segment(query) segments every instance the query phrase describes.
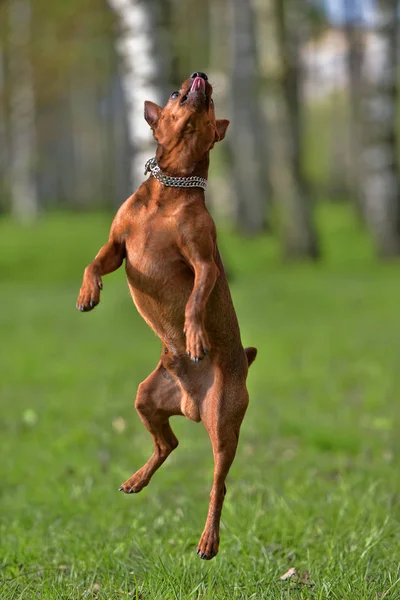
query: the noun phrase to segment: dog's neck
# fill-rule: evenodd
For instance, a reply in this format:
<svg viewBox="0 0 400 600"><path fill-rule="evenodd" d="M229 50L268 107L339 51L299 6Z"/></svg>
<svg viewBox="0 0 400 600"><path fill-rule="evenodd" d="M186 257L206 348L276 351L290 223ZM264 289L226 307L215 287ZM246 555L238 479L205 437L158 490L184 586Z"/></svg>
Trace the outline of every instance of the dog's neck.
<svg viewBox="0 0 400 600"><path fill-rule="evenodd" d="M204 154L199 160L195 161L192 157L186 156L184 152L168 151L163 145L158 144L156 152L157 161L160 168L166 174L176 177L198 176L206 179L208 178L209 160L209 151Z"/></svg>

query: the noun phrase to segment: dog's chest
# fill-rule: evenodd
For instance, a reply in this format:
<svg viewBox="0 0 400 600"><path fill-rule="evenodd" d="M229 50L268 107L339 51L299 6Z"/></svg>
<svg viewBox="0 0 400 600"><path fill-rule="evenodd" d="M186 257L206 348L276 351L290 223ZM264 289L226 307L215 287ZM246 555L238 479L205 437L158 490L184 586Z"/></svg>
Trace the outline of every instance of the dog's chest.
<svg viewBox="0 0 400 600"><path fill-rule="evenodd" d="M152 296L157 296L165 289L193 278L193 274L183 259L179 249L178 240L178 224L173 215L166 215L156 211L150 214L144 210L140 218L136 218L130 227L126 240L126 269L129 281L134 288Z"/></svg>

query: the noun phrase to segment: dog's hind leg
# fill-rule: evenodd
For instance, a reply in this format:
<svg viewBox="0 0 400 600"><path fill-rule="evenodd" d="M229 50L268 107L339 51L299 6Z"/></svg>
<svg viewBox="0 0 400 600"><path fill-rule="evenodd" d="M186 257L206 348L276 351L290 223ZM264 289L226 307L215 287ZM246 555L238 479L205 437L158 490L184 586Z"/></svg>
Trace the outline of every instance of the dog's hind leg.
<svg viewBox="0 0 400 600"><path fill-rule="evenodd" d="M210 560L217 554L219 545L219 538L220 520L224 498L226 492L225 481L232 463L234 459L238 443L240 427L248 404L248 395L245 385L241 383L239 387L233 386L211 396L205 404L202 420L209 434L212 443L214 459L214 478L210 498L208 514L204 530L199 542L197 553L203 559Z"/></svg>
<svg viewBox="0 0 400 600"><path fill-rule="evenodd" d="M182 393L175 379L165 369L160 362L158 366L146 380L139 385L135 405L142 422L151 434L154 442L154 450L152 455L142 468L120 486L120 491L127 493L137 493L147 486L152 476L170 454L179 444L169 424L169 416L182 414L180 406Z"/></svg>

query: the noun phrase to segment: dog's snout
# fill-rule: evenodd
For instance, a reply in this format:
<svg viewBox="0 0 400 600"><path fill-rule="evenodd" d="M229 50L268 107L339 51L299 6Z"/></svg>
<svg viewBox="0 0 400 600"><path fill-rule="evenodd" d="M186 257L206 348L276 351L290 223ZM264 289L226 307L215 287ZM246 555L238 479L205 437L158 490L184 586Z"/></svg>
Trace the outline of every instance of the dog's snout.
<svg viewBox="0 0 400 600"><path fill-rule="evenodd" d="M199 77L205 80L206 82L208 79L208 78L206 74L202 72L195 72L191 74L191 79L196 79L194 78Z"/></svg>

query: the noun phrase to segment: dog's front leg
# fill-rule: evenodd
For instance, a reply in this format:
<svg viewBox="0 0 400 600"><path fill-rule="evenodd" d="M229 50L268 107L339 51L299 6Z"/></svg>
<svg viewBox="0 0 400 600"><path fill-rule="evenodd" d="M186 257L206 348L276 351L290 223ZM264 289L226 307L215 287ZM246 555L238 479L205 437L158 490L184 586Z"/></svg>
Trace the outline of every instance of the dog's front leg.
<svg viewBox="0 0 400 600"><path fill-rule="evenodd" d="M185 322L186 348L187 354L194 362L198 362L210 349L210 344L205 327L205 317L206 305L219 273L219 271L213 259L207 260L200 260L193 263L195 277L193 290L187 303L185 311Z"/></svg>
<svg viewBox="0 0 400 600"><path fill-rule="evenodd" d="M216 251L216 241L215 226L209 214L202 214L199 219L188 218L182 221L180 228L180 250L194 272L194 280L193 289L185 308L185 317L184 332L186 336L186 353L195 362L201 360L210 349L210 342L205 327L206 306L219 274L219 270L215 261Z"/></svg>
<svg viewBox="0 0 400 600"><path fill-rule="evenodd" d="M117 270L122 264L125 254L125 248L123 243L111 236L108 243L104 245L94 259L86 268L84 272L83 281L77 301L76 308L83 312L92 310L100 301L100 292L102 288L102 276Z"/></svg>

